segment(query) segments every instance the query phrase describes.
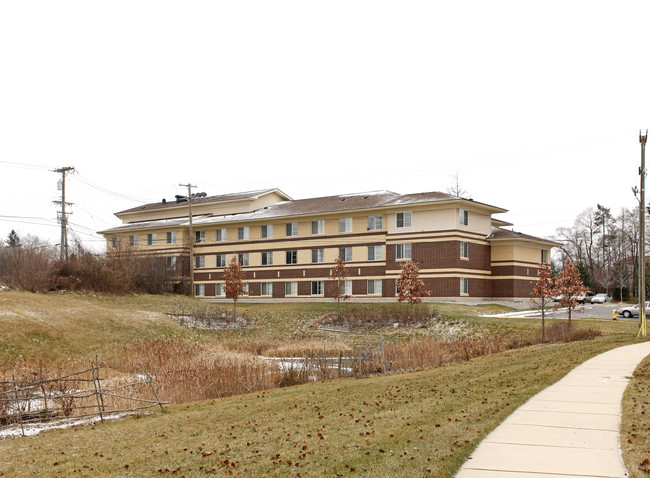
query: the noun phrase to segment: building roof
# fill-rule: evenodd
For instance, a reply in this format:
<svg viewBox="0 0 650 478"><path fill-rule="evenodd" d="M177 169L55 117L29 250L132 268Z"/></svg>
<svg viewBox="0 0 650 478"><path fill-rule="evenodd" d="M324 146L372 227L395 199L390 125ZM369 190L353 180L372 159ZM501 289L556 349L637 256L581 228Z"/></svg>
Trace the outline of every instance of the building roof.
<svg viewBox="0 0 650 478"><path fill-rule="evenodd" d="M497 241L501 240L505 241L515 239L520 241L522 240L532 242L540 243L544 243L555 246L560 246L561 244L551 240L521 233L513 230L508 230L498 227L492 227L492 233L485 239L490 240Z"/></svg>
<svg viewBox="0 0 650 478"><path fill-rule="evenodd" d="M215 215L202 213L199 217L195 216L192 223L198 226L202 225L238 221L271 220L277 218L340 212L389 208L430 203L459 201L467 204L486 209L493 213L501 213L507 210L440 192L425 192L402 195L391 191L384 190L293 200L277 189L262 190L193 199L193 204L223 202L245 199L252 199L275 191L289 199L249 212ZM154 220L127 224L99 232L106 233L140 229L150 229L158 227L181 226L187 224L188 218L174 218L176 219ZM177 205L176 201L166 204L160 203L148 204L117 213L116 215L133 212L158 209Z"/></svg>
<svg viewBox="0 0 650 478"><path fill-rule="evenodd" d="M266 189L241 192L210 196L196 197L192 199L192 204L196 206L203 204L208 204L229 202L241 200L254 199L273 192L277 192L281 196L291 201L290 197L278 189ZM136 213L177 207L178 206L187 204L187 198L181 201L173 200L167 201L163 199L161 202L151 203L142 205L115 213L118 216L124 214Z"/></svg>
<svg viewBox="0 0 650 478"><path fill-rule="evenodd" d="M378 191L330 196L280 202L249 213L233 214L207 217L194 223L201 224L207 224L223 222L259 220L306 215L384 208L388 208L426 203L449 201L469 201L449 194L438 192L429 192L403 195L393 192L384 190ZM506 210L479 203L474 204L489 208L494 212L505 212Z"/></svg>

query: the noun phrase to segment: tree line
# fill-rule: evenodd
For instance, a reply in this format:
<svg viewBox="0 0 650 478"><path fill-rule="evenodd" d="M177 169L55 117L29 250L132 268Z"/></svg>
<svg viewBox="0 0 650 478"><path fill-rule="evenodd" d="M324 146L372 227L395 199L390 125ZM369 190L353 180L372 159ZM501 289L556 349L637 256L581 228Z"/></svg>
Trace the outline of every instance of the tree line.
<svg viewBox="0 0 650 478"><path fill-rule="evenodd" d="M58 248L41 240L37 236L27 235L22 239L13 229L4 241L0 242L0 283L28 291L78 290L119 294L142 293L185 292L187 285L185 279L190 266L183 261L177 263L174 270L170 270L165 257L153 255L144 256L128 249L109 254L92 252L83 246L80 241L74 241L71 245L68 259L61 262Z"/></svg>
<svg viewBox="0 0 650 478"><path fill-rule="evenodd" d="M567 259L574 263L579 271L584 285L594 292L604 292L617 298L627 299L630 295L637 296L637 290L639 267L639 208L629 209L622 209L618 215L613 213L609 207L598 204L596 208L587 208L576 217L572 227L561 227L556 230L556 239L563 244L556 258L558 264L564 264ZM646 274L648 268L646 263Z"/></svg>

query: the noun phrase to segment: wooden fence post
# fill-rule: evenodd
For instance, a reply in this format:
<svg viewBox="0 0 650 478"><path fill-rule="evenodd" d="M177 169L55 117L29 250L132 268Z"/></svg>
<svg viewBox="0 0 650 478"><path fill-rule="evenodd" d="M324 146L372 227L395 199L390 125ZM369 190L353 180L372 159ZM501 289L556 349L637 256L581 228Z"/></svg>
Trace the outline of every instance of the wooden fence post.
<svg viewBox="0 0 650 478"><path fill-rule="evenodd" d="M164 412L164 407L163 409L162 403L159 399L155 389L149 376L142 363L138 361L138 363L142 369L146 379L151 389L158 404L163 412Z"/></svg>
<svg viewBox="0 0 650 478"><path fill-rule="evenodd" d="M98 408L98 412L100 417L100 421L103 422L104 421L103 414L103 397L101 397L101 386L99 382L99 371L95 369L95 363L91 362L91 372L93 384L94 386L96 399Z"/></svg>
<svg viewBox="0 0 650 478"><path fill-rule="evenodd" d="M25 432L22 418L22 414L18 393L18 389L17 384L15 380L15 377L12 373L12 379L14 387L14 391L16 403L16 408L18 412L19 420L20 423L22 436L25 436Z"/></svg>

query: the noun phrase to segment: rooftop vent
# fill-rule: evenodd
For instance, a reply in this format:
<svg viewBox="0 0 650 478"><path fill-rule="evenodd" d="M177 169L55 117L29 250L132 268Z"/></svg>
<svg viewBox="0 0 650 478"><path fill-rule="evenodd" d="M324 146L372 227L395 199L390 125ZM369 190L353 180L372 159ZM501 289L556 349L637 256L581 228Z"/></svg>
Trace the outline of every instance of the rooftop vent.
<svg viewBox="0 0 650 478"><path fill-rule="evenodd" d="M162 204L166 204L166 202L167 202L165 198L162 199Z"/></svg>

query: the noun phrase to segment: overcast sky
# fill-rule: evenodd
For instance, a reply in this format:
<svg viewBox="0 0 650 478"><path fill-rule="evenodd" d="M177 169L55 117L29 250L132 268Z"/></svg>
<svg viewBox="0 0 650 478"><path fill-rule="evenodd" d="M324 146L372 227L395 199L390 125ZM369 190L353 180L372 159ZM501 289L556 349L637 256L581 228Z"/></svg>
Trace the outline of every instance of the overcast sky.
<svg viewBox="0 0 650 478"><path fill-rule="evenodd" d="M600 202L614 211L637 204L630 187L638 184L640 159L639 130L650 127L650 2L550 1L239 1L220 2L116 1L8 1L0 3L0 238L12 229L58 243L60 233L56 223L58 167L73 166L76 172L67 177L67 201L74 203L70 220L74 234L101 250L103 244L96 232L119 224L114 212L187 192L178 184L190 182L209 195L276 187L295 199L384 189L402 193L447 190L456 174L473 199L510 210L499 218L512 222L516 231L552 238L557 227L571 225L577 213Z"/></svg>

